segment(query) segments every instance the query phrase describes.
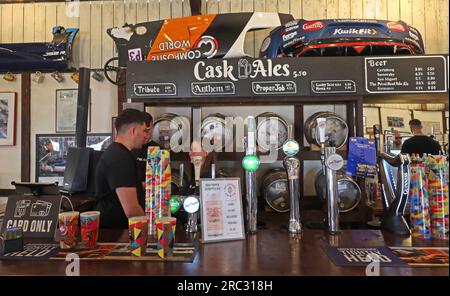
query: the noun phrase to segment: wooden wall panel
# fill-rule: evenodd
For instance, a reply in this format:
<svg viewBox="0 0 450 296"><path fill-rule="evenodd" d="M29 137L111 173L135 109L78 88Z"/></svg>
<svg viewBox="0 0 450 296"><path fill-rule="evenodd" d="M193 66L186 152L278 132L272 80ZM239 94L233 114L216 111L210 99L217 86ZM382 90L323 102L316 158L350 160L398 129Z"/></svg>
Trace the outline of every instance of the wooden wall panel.
<svg viewBox="0 0 450 296"><path fill-rule="evenodd" d="M219 13L219 4L218 0L209 0L206 4L206 10L207 14L215 14ZM251 2L253 1L249 1L247 2Z"/></svg>
<svg viewBox="0 0 450 296"><path fill-rule="evenodd" d="M2 23L1 26L1 39L3 43L10 43L13 41L12 38L12 25L13 9L13 5L11 4L4 4L6 5L2 5L1 18L0 22Z"/></svg>
<svg viewBox="0 0 450 296"><path fill-rule="evenodd" d="M159 2L158 0L150 0L148 3L148 19L151 20L158 20L160 19ZM185 0L185 2L189 2L190 1Z"/></svg>
<svg viewBox="0 0 450 296"><path fill-rule="evenodd" d="M327 4L326 8L327 18L338 18L339 16L339 0L327 0Z"/></svg>
<svg viewBox="0 0 450 296"><path fill-rule="evenodd" d="M341 18L346 19L351 18L351 4L350 0L339 0L339 18Z"/></svg>
<svg viewBox="0 0 450 296"><path fill-rule="evenodd" d="M399 0L389 0L388 3L388 19L394 21L400 20L400 4Z"/></svg>
<svg viewBox="0 0 450 296"><path fill-rule="evenodd" d="M103 26L102 21L102 5L99 3L94 3L94 1L90 7L90 27L91 25L90 34L90 45L87 50L90 50L90 66L95 69L102 67L102 30ZM82 18L80 22L83 23L83 15Z"/></svg>
<svg viewBox="0 0 450 296"><path fill-rule="evenodd" d="M102 58L101 67L103 67L107 60L114 56L114 45L113 41L110 37L106 32L107 29L114 26L114 4L110 2L102 4L102 36L101 40L102 44L101 43Z"/></svg>
<svg viewBox="0 0 450 296"><path fill-rule="evenodd" d="M426 35L425 42L425 52L431 54L439 52L439 39L443 39L437 29L437 25L436 21L438 16L438 11L437 0L427 0L427 6L425 10ZM445 38L448 43L448 36Z"/></svg>
<svg viewBox="0 0 450 296"><path fill-rule="evenodd" d="M172 18L181 18L183 15L183 5L182 0L172 0L171 14Z"/></svg>
<svg viewBox="0 0 450 296"><path fill-rule="evenodd" d="M99 19L100 22L95 23L91 24L91 4L87 2L81 2L80 5L79 30L80 28L78 39L78 47L79 59L78 63L80 67L91 68L91 57L97 56L100 51L101 50L97 50L91 53L91 43L100 44L98 37L95 41L94 38L93 33L98 32L97 26L101 24L101 17L97 16L94 17L94 22Z"/></svg>
<svg viewBox="0 0 450 296"><path fill-rule="evenodd" d="M45 40L40 40L38 41L43 41L50 42L52 39L52 28L57 25L57 8L56 3L48 3L46 4L45 21L45 29L43 33L44 39Z"/></svg>
<svg viewBox="0 0 450 296"><path fill-rule="evenodd" d="M15 43L22 43L24 39L24 5L22 4L14 4L13 7L12 21L13 27L13 31L12 42Z"/></svg>
<svg viewBox="0 0 450 296"><path fill-rule="evenodd" d="M351 18L363 18L363 4L362 0L351 0L350 4L351 6Z"/></svg>
<svg viewBox="0 0 450 296"><path fill-rule="evenodd" d="M437 7L437 30L439 33L440 37L438 41L438 48L437 53L448 53L449 51L449 0L438 0Z"/></svg>
<svg viewBox="0 0 450 296"><path fill-rule="evenodd" d="M24 7L24 14L23 12L24 18L24 24L23 29L24 27L24 37L23 41L26 42L34 42L35 38L35 5L33 4L25 4Z"/></svg>
<svg viewBox="0 0 450 296"><path fill-rule="evenodd" d="M301 19L303 15L302 10L303 4L302 2L304 1L294 0L290 0L290 12L294 17L296 19Z"/></svg>

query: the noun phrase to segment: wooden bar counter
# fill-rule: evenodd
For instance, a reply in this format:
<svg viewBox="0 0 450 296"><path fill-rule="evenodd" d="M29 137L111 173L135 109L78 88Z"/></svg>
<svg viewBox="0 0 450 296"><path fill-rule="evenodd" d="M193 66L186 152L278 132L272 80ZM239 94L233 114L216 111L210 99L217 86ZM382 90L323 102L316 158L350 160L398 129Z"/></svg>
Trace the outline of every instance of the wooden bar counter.
<svg viewBox="0 0 450 296"><path fill-rule="evenodd" d="M255 276L274 275L278 276L291 275L302 275L313 276L334 275L365 276L365 267L341 267L334 265L323 250L322 246L330 245L346 247L405 246L431 246L448 247L448 241L436 240L427 241L396 237L390 234L376 230L343 230L340 235L333 237L329 236L322 230L306 230L300 237L291 237L286 230L278 229L261 230L255 235L248 235L245 240L203 244L199 244L198 253L192 263L166 262L106 261L80 261L80 275L242 275ZM66 261L12 261L0 261L0 275L65 275ZM423 276L449 276L449 267L381 267L379 275L402 276L418 275ZM119 230L102 230L99 241L106 242L128 242L128 231ZM186 237L181 231L176 238L176 242L189 242L192 238Z"/></svg>

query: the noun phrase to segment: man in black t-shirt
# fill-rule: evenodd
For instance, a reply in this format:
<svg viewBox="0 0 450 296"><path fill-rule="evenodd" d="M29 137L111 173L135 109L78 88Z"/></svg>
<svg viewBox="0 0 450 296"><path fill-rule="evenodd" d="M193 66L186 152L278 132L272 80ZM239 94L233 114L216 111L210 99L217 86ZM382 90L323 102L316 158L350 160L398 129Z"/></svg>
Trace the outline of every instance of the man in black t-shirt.
<svg viewBox="0 0 450 296"><path fill-rule="evenodd" d="M404 142L402 146L401 153L415 154L419 154L421 157L424 153L434 155L440 155L441 149L439 143L435 141L430 137L423 134L422 129L423 129L421 121L417 119L412 119L409 123L411 131L414 136Z"/></svg>
<svg viewBox="0 0 450 296"><path fill-rule="evenodd" d="M144 188L145 188L146 170L147 161L148 147L152 146L156 146L160 147L161 146L152 140L152 134L154 126L152 117L149 113L145 112L146 119L145 124L146 122L146 128L144 131L144 145L139 149L133 149L132 152L134 156L137 161L138 171L138 177Z"/></svg>
<svg viewBox="0 0 450 296"><path fill-rule="evenodd" d="M115 124L117 132L116 141L110 145L101 157L97 166L95 175L96 195L96 209L101 212L100 225L104 228L119 228L124 229L128 228L128 217L141 216L145 215L145 198L142 185L139 180L136 159L130 150L142 147L144 140L144 133L146 128L145 119L146 121L145 113L134 109L125 109L117 118Z"/></svg>

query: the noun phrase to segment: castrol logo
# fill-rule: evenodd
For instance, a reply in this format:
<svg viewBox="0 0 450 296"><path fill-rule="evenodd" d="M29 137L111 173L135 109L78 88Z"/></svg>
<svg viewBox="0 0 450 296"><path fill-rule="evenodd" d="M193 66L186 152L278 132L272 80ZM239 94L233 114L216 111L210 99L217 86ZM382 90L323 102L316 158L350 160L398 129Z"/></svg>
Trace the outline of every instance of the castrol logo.
<svg viewBox="0 0 450 296"><path fill-rule="evenodd" d="M320 21L311 21L304 24L303 23L302 29L305 31L314 31L322 29L324 27L324 23Z"/></svg>
<svg viewBox="0 0 450 296"><path fill-rule="evenodd" d="M388 22L387 25L387 27L390 29L388 30L400 32L405 32L405 29L403 25L395 22Z"/></svg>

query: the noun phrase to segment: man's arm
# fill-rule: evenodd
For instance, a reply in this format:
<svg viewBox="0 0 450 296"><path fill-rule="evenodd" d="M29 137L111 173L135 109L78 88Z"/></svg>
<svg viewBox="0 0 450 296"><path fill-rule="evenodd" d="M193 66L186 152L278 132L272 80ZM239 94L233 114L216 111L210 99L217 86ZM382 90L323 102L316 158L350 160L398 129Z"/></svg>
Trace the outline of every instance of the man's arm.
<svg viewBox="0 0 450 296"><path fill-rule="evenodd" d="M125 214L128 218L138 216L144 216L145 214L142 208L138 202L136 187L121 187L120 188L116 188L116 192L118 196L123 209L125 213Z"/></svg>

